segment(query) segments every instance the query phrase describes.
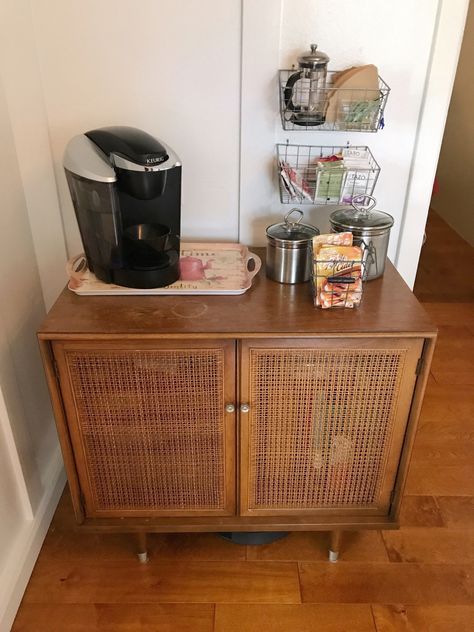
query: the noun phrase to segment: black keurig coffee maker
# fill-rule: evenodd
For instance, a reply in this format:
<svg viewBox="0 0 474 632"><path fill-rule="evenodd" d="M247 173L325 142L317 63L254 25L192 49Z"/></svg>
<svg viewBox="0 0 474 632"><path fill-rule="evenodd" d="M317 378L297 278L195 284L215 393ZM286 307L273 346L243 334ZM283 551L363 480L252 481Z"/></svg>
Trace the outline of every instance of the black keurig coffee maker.
<svg viewBox="0 0 474 632"><path fill-rule="evenodd" d="M64 166L89 268L100 280L128 287L143 288L163 287L179 279L179 251L181 184L181 164L174 151L144 131L130 127L107 127L90 131L75 137L68 143L64 157Z"/></svg>

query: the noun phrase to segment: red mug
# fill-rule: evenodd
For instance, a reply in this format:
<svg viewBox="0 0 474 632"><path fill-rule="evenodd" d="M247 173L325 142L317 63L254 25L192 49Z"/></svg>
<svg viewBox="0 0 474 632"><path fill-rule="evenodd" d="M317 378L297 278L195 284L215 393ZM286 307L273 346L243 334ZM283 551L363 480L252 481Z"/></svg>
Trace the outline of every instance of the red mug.
<svg viewBox="0 0 474 632"><path fill-rule="evenodd" d="M185 257L181 257L179 262L180 268L180 279L184 281L192 281L205 280L205 270L210 269L211 267L210 263L203 264L202 260L197 257L187 256Z"/></svg>

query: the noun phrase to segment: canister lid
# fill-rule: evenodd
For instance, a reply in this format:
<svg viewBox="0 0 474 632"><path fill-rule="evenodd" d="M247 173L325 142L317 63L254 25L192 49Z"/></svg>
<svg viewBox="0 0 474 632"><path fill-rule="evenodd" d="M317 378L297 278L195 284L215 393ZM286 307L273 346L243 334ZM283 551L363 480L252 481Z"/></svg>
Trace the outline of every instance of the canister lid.
<svg viewBox="0 0 474 632"><path fill-rule="evenodd" d="M284 218L284 222L271 225L266 229L266 233L269 238L284 243L291 242L296 246L300 242L306 243L315 236L319 235L319 229L309 224L302 224L301 220L304 214L300 209L294 208L287 213ZM297 219L292 220L290 216L294 216L298 215Z"/></svg>
<svg viewBox="0 0 474 632"><path fill-rule="evenodd" d="M363 230L369 232L374 232L390 228L394 223L394 218L389 214L383 211L373 210L376 203L372 196L359 196L352 201L352 206L334 211L330 216L331 225L347 230ZM356 202L364 198L372 200L368 206L362 206Z"/></svg>

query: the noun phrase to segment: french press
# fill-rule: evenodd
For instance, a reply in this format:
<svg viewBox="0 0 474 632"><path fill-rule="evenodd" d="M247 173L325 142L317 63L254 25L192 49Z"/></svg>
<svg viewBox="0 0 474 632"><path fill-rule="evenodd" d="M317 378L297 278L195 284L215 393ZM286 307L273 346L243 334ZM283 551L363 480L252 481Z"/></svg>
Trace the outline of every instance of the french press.
<svg viewBox="0 0 474 632"><path fill-rule="evenodd" d="M330 58L323 52L317 50L317 44L311 44L311 51L299 57L298 64L300 70L290 75L284 89L284 99L287 116L295 125L304 126L322 125L325 121L327 66Z"/></svg>

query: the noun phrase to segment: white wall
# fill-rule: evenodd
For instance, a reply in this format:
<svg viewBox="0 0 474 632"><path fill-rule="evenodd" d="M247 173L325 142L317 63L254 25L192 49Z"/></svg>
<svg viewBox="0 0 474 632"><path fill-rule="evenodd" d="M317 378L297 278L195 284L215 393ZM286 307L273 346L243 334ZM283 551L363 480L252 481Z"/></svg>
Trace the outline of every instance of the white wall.
<svg viewBox="0 0 474 632"><path fill-rule="evenodd" d="M64 481L62 477L62 462L35 333L46 313L45 304L50 305L64 283L65 248L48 140L48 131L37 68L29 0L4 0L1 5L0 24L0 137L2 141L0 156L0 188L2 199L0 220L0 390L0 631L9 629L30 574Z"/></svg>
<svg viewBox="0 0 474 632"><path fill-rule="evenodd" d="M0 521L0 560L5 560L9 554L10 550L11 544L15 539L18 531L18 525L22 524L29 512L29 506L24 504L25 497L24 492L26 490L20 488L17 473L9 451L9 446L5 430L7 423L5 416L5 411L2 405L0 409L0 454L3 456L0 459L0 510L2 518ZM1 391L0 392L0 399L3 399Z"/></svg>
<svg viewBox="0 0 474 632"><path fill-rule="evenodd" d="M52 415L35 334L36 329L45 315L45 309L28 217L9 118L2 92L0 92L0 135L3 141L0 156L0 188L2 192L2 211L0 219L0 295L3 299L0 309L0 383L2 388L32 505L36 507L41 497L41 479L38 469L38 461L41 457L44 442L48 443L54 431Z"/></svg>
<svg viewBox="0 0 474 632"><path fill-rule="evenodd" d="M81 252L82 248L62 166L62 157L65 145L72 136L97 127L121 124L139 127L164 140L176 150L183 163L182 237L237 240L238 218L240 76L240 0L165 1L161 0L122 1L112 0L61 0L61 2L34 2L33 9L50 136L69 251L71 255Z"/></svg>
<svg viewBox="0 0 474 632"><path fill-rule="evenodd" d="M375 192L379 207L396 217L388 253L408 280L414 276L429 202L426 193L432 183L430 160L436 160L436 142L422 150L429 153L423 173L417 171L417 194L412 196L410 176L416 167L416 143L421 127L421 118L441 7L453 7L457 13L468 0L407 0L374 2L365 0L330 3L319 0L217 0L166 2L159 0L105 0L101 2L66 0L57 3L37 2L32 4L47 116L69 254L82 249L61 163L64 148L71 135L108 124L128 124L141 127L164 139L177 150L183 161L183 200L182 221L184 238L238 240L250 244L264 244L266 226L282 216L289 207L280 205L274 169L275 142L286 141L323 145L368 144L382 169ZM313 40L330 55L333 69L374 62L392 90L386 111L386 129L377 133L284 132L278 117L277 67L290 66ZM439 68L449 95L451 66L456 55L456 42L450 37L452 51ZM305 205L308 220L325 229L327 212ZM434 125L441 129L445 121L435 105ZM399 238L402 231L411 248L403 251Z"/></svg>
<svg viewBox="0 0 474 632"><path fill-rule="evenodd" d="M0 531L0 630L8 630L32 568L48 522L49 514L54 508L54 496L62 468L52 413L46 388L35 332L45 315L45 307L16 151L9 113L0 80L0 136L3 140L0 155L0 188L2 195L2 212L0 216L0 295L0 458L1 465L0 508L2 525Z"/></svg>
<svg viewBox="0 0 474 632"><path fill-rule="evenodd" d="M12 134L18 159L19 171L32 232L34 253L37 260L42 290L48 309L56 298L66 279L63 262L65 258L64 236L50 151L48 122L43 100L41 81L34 38L30 2L26 0L2 0L2 10L0 52L0 66L5 92L6 103L9 109Z"/></svg>
<svg viewBox="0 0 474 632"><path fill-rule="evenodd" d="M391 236L389 255L408 284L414 283L440 145L460 47L468 0L401 0L397 1L345 0L330 3L316 0L243 0L243 21L240 240L247 243L264 243L265 226L280 218L290 207L279 202L272 149L276 141L320 145L368 144L383 170L374 192L380 209L390 212L396 220ZM284 132L278 119L277 66L291 67L299 53L315 41L331 58L330 67L336 69L364 63L376 63L381 75L392 89L385 114L386 128L375 134L334 132ZM302 205L308 221L327 231L330 207L314 207Z"/></svg>
<svg viewBox="0 0 474 632"><path fill-rule="evenodd" d="M271 77L272 89L277 95L277 68L291 68L297 57L314 43L330 57L329 69L341 69L373 62L379 69L379 73L391 89L385 114L385 129L375 133L300 131L283 131L278 117L276 99L260 99L259 106L268 110L268 119L273 119L273 142L284 142L319 145L345 145L348 141L355 145L368 145L381 167L381 174L374 192L379 208L392 214L396 221L391 236L389 255L394 260L403 213L420 111L436 19L438 0L420 0L414 4L411 0L375 2L371 0L328 2L321 0L283 0L278 50L273 44L273 69ZM267 169L259 171L260 184L253 183L246 207L242 209L242 234L244 241L263 241L264 226L279 217L291 207L280 204L274 175ZM307 219L316 225L325 227L327 211L310 206L301 205ZM266 139L268 158L272 158L273 148L269 132ZM248 73L256 72L249 63ZM258 65L258 54L254 60L254 66ZM270 71L270 58L268 62L267 75Z"/></svg>
<svg viewBox="0 0 474 632"><path fill-rule="evenodd" d="M430 62L425 82L424 97L419 119L404 212L401 235L398 245L396 260L397 269L411 288L415 281L416 273L432 191L432 187L439 155L462 39L469 0L440 0L437 15L435 36L433 40Z"/></svg>

